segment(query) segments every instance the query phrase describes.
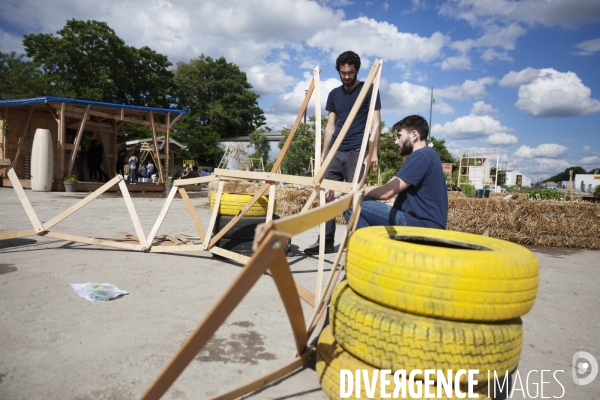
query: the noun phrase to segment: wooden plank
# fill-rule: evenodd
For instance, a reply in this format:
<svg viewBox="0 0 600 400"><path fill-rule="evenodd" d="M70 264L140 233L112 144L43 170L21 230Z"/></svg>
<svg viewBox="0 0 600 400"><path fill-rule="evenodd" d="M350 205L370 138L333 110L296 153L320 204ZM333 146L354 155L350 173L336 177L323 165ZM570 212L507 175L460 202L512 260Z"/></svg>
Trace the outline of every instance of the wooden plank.
<svg viewBox="0 0 600 400"><path fill-rule="evenodd" d="M12 164L12 165L17 167L20 156L22 146L25 140L26 135L29 130L30 123L32 118L33 112L34 111L33 107L29 107L28 116L21 135L18 141L17 147L17 151Z"/></svg>
<svg viewBox="0 0 600 400"><path fill-rule="evenodd" d="M269 196L267 213L266 218L266 222L267 222L273 219L274 208L275 198L275 191L276 187L272 184L269 188Z"/></svg>
<svg viewBox="0 0 600 400"><path fill-rule="evenodd" d="M313 191L311 193L307 201L304 205L300 213L301 214L307 211L311 208L314 201L318 193L320 193L320 189L317 187L315 187Z"/></svg>
<svg viewBox="0 0 600 400"><path fill-rule="evenodd" d="M58 223L74 213L111 188L123 180L122 176L117 176L112 179L90 194L47 222L43 226L45 231Z"/></svg>
<svg viewBox="0 0 600 400"><path fill-rule="evenodd" d="M152 246L153 241L164 219L177 192L177 187L173 186L173 187L167 198L151 232L150 233L147 239L148 246Z"/></svg>
<svg viewBox="0 0 600 400"><path fill-rule="evenodd" d="M211 215L211 219L209 223L208 229L206 233L205 239L207 239L203 242L205 249L209 249L209 245L214 246L214 244L210 243L211 238L214 228L222 195L224 186L224 182L220 181L218 185L217 195L215 199L214 208Z"/></svg>
<svg viewBox="0 0 600 400"><path fill-rule="evenodd" d="M160 399L199 352L254 285L264 272L266 266L276 258L279 252L283 252L283 247L273 252L273 243L279 239L270 232L268 237L264 240L259 249L234 280L218 301L211 309L194 331L183 344L168 364L146 390L140 398L144 400Z"/></svg>
<svg viewBox="0 0 600 400"><path fill-rule="evenodd" d="M60 178L64 177L65 173L65 163L64 159L65 155L66 134L65 121L65 103L61 102L59 114L58 129L58 149L59 153L58 172L58 177Z"/></svg>
<svg viewBox="0 0 600 400"><path fill-rule="evenodd" d="M92 245L96 245L115 248L128 250L143 251L142 246L138 245L111 241L94 238L83 237L64 233L50 231L45 233L44 236L50 237L63 240L68 241L83 243Z"/></svg>
<svg viewBox="0 0 600 400"><path fill-rule="evenodd" d="M212 246L209 251L212 253L231 260L242 264L246 264L250 259L250 257L237 253L221 248L217 246Z"/></svg>
<svg viewBox="0 0 600 400"><path fill-rule="evenodd" d="M58 125L60 123L59 116L57 116L55 111L48 103L44 103L45 105L48 109L51 115Z"/></svg>
<svg viewBox="0 0 600 400"><path fill-rule="evenodd" d="M151 129L154 148L155 150L155 154L157 158L154 162L158 165L159 179L159 183L164 183L164 176L162 164L157 139L156 132L156 128L154 119L154 115L151 110L149 113L149 120L151 125Z"/></svg>
<svg viewBox="0 0 600 400"><path fill-rule="evenodd" d="M31 223L34 229L38 233L43 232L44 229L28 199L13 168L11 166L7 171L7 175Z"/></svg>
<svg viewBox="0 0 600 400"><path fill-rule="evenodd" d="M273 173L269 172L247 171L220 169L215 169L214 176L220 179L230 178L235 179L243 179L263 181L274 182L282 182L312 187L316 185L312 177L307 177ZM342 182L323 179L321 182L320 187L339 191L346 193L351 192L352 184L349 182ZM180 181L189 181L193 183L198 179L204 179L202 178L193 178Z"/></svg>
<svg viewBox="0 0 600 400"><path fill-rule="evenodd" d="M173 185L178 187L182 187L201 183L208 183L214 181L218 179L218 177L212 175L210 176L200 177L196 178L182 179L178 179L174 181Z"/></svg>
<svg viewBox="0 0 600 400"><path fill-rule="evenodd" d="M129 233L124 231L120 231L119 233L123 235L127 238L131 240L133 240L139 242L139 238Z"/></svg>
<svg viewBox="0 0 600 400"><path fill-rule="evenodd" d="M167 252L171 253L172 252L192 252L196 251L201 252L207 251L203 245L195 245L180 245L179 246L175 245L168 246L162 245L159 246L155 245L150 248L149 252L156 253L160 252L162 253Z"/></svg>
<svg viewBox="0 0 600 400"><path fill-rule="evenodd" d="M359 161L356 166L352 181L354 187L358 182L362 165L361 159L364 160L366 148L371 136L375 137L377 129L372 130L373 115L378 92L382 68L382 63L381 60L374 82L372 94L370 101L367 119L364 132L358 159ZM365 167L364 175L367 175L371 166L370 167L370 161ZM373 144L378 141L373 140Z"/></svg>
<svg viewBox="0 0 600 400"><path fill-rule="evenodd" d="M165 237L176 245L178 246L179 245L183 243L179 240L179 239L172 235L168 235Z"/></svg>
<svg viewBox="0 0 600 400"><path fill-rule="evenodd" d="M179 240L184 244L193 244L193 242L187 237L181 234L177 234L179 235L172 235Z"/></svg>
<svg viewBox="0 0 600 400"><path fill-rule="evenodd" d="M170 153L169 155L170 143L170 128L171 130L170 121L170 117L171 113L168 112L166 118L166 125L165 142L164 147L165 145L165 175L168 179L169 175L169 159Z"/></svg>
<svg viewBox="0 0 600 400"><path fill-rule="evenodd" d="M306 364L311 357L315 354L316 350L315 348L310 348L305 353L273 371L263 375L249 382L215 396L209 398L208 400L229 400L238 398L246 394L269 384L281 378Z"/></svg>
<svg viewBox="0 0 600 400"><path fill-rule="evenodd" d="M173 121L171 121L170 125L171 129L175 123L181 118L185 115L181 113L177 115Z"/></svg>
<svg viewBox="0 0 600 400"><path fill-rule="evenodd" d="M82 135L85 127L87 116L89 115L90 105L88 104L85 110L85 112L80 125L74 144L74 148L76 149L79 147ZM77 151L73 151L70 158L69 164L67 170L67 175L70 176L75 160Z"/></svg>
<svg viewBox="0 0 600 400"><path fill-rule="evenodd" d="M320 83L320 70L321 70L318 66L312 71L314 72L315 90L315 132L321 132L321 106ZM313 177L319 169L321 164L322 144L322 135L318 133L315 137L315 153L314 160Z"/></svg>
<svg viewBox="0 0 600 400"><path fill-rule="evenodd" d="M315 299L316 303L313 305L316 306L321 299L322 280L323 274L324 265L325 245L326 225L327 221L322 221L319 226L319 254L317 268L317 274L315 294ZM325 191L321 189L320 194L320 206L326 205Z"/></svg>
<svg viewBox="0 0 600 400"><path fill-rule="evenodd" d="M32 229L28 229L30 230L13 231L13 232L0 233L0 240L3 240L17 238L37 235L37 234L36 230Z"/></svg>
<svg viewBox="0 0 600 400"><path fill-rule="evenodd" d="M205 234L200 220L194 208L186 191L182 186L178 188L179 193L183 200L195 226L198 236L204 245L205 239Z"/></svg>
<svg viewBox="0 0 600 400"><path fill-rule="evenodd" d="M114 178L119 178L119 187L121 191L123 198L125 202L136 232L143 250L146 250L149 246L139 219L126 184L123 178L119 174Z"/></svg>

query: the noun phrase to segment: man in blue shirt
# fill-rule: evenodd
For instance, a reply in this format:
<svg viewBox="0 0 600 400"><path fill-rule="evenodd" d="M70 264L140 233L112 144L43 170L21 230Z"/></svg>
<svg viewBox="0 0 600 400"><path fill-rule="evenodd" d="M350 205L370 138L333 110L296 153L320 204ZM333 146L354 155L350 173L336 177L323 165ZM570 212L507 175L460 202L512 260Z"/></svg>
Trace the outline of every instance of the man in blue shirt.
<svg viewBox="0 0 600 400"><path fill-rule="evenodd" d="M397 137L395 143L399 150L401 156L409 155L403 165L398 172L386 185L365 187L365 195L356 229L368 226L392 226L397 225L426 227L442 229L446 228L448 208L448 201L446 183L439 155L431 148L427 147L426 139L429 133L429 128L426 120L422 116L414 115L403 119L393 126L392 131ZM382 203L376 200L387 200L397 195L393 206ZM351 214L350 209L344 214L347 222ZM338 196L337 192L329 196L331 200Z"/></svg>
<svg viewBox="0 0 600 400"><path fill-rule="evenodd" d="M329 113L324 135L321 160L325 159L331 147L336 140L365 83L356 79L361 65L360 57L352 51L346 51L338 56L336 63L336 69L339 73L342 85L332 90L329 94L326 105L326 109ZM365 131L372 91L371 87L361 105L359 110L354 119L339 148L324 174L324 179L351 182L357 165L364 160L358 160L360 149ZM379 92L377 94L371 129L375 131L375 151L371 163L371 167L378 167L377 149L379 145L380 127L380 112L381 106ZM334 253L334 240L336 227L334 218L326 223L325 248L325 253ZM319 254L319 239L317 242L304 250L305 254L314 255ZM364 165L361 170L361 177L364 172Z"/></svg>

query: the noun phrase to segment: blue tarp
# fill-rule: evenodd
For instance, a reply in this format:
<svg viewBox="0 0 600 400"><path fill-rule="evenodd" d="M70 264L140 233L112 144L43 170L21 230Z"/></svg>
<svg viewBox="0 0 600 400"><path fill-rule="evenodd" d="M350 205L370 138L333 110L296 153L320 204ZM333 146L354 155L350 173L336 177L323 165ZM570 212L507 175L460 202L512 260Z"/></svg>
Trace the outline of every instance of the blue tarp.
<svg viewBox="0 0 600 400"><path fill-rule="evenodd" d="M106 107L117 108L121 108L140 111L149 111L165 113L169 112L177 114L187 114L187 112L183 110L169 109L149 107L128 105L110 103L64 98L48 96L43 97L18 99L0 100L0 107L19 106L52 102L61 102L86 105Z"/></svg>

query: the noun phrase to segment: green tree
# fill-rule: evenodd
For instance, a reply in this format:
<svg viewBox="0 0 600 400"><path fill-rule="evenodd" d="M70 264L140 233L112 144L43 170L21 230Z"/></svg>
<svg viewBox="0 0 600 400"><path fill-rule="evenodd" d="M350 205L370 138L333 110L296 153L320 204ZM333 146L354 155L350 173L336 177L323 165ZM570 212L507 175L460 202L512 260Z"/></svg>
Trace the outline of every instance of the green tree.
<svg viewBox="0 0 600 400"><path fill-rule="evenodd" d="M440 156L441 162L446 163L455 163L456 159L452 155L447 149L445 145L445 139L437 139L431 136L431 143L433 144L433 148L438 154Z"/></svg>
<svg viewBox="0 0 600 400"><path fill-rule="evenodd" d="M390 131L392 130L384 131L385 123L381 121L381 128L380 147L378 153L378 160L381 179L381 183L385 184L396 174L403 163L403 160L399 153L397 146L395 145L396 135ZM370 183L377 183L377 170L371 170L366 180Z"/></svg>
<svg viewBox="0 0 600 400"><path fill-rule="evenodd" d="M573 169L573 178L574 178L576 174L587 174L586 170L579 166L575 166L567 168L562 172L543 181L546 182L555 182L559 183L563 181L568 181L569 179L569 171Z"/></svg>
<svg viewBox="0 0 600 400"><path fill-rule="evenodd" d="M501 186L505 184L507 179L506 175L506 171L502 170L498 170L497 179L497 186ZM493 179L496 175L496 167L491 167L490 170L490 178Z"/></svg>
<svg viewBox="0 0 600 400"><path fill-rule="evenodd" d="M25 34L23 42L27 56L39 65L51 88L51 95L88 100L169 108L169 92L173 86L173 73L167 69L172 65L166 57L146 47L139 49L126 45L106 23L97 21L81 21L73 19L68 21L64 28L58 31L56 37L52 34Z"/></svg>
<svg viewBox="0 0 600 400"><path fill-rule="evenodd" d="M266 126L256 130L249 135L250 143L253 147L255 152L250 155L251 158L263 158L263 163L266 164L268 163L270 149L270 145L267 139L265 132L267 132Z"/></svg>
<svg viewBox="0 0 600 400"><path fill-rule="evenodd" d="M315 149L315 116L309 117L310 123L300 123L292 141L282 161L281 167L283 174L296 175L302 175L303 168L309 169L310 159L314 157ZM279 143L279 148L282 149L291 131L291 128L285 128L280 131L284 137Z"/></svg>
<svg viewBox="0 0 600 400"><path fill-rule="evenodd" d="M188 157L198 160L202 164L218 164L223 151L219 144L219 139L234 136L247 135L263 125L265 120L263 112L257 105L258 95L252 91L252 87L247 81L246 75L237 65L229 63L222 57L216 60L203 55L187 63L179 62L175 71L176 103L178 108L183 109L189 112L174 128L174 137L188 146Z"/></svg>
<svg viewBox="0 0 600 400"><path fill-rule="evenodd" d="M27 98L46 95L51 88L47 83L44 75L35 62L23 60L24 55L17 56L15 51L8 53L4 53L0 52L0 99Z"/></svg>

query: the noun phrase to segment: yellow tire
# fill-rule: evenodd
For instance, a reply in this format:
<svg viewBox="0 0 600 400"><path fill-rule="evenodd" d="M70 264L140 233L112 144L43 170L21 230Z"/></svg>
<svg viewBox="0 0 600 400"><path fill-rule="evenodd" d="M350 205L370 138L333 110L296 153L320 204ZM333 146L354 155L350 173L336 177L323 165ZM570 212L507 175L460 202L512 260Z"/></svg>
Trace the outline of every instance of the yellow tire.
<svg viewBox="0 0 600 400"><path fill-rule="evenodd" d="M368 370L369 378L372 379L373 375L372 371L376 368L359 360L346 351L336 342L331 330L331 326L327 326L320 335L317 347L317 353L316 370L318 379L322 389L330 399L340 399L340 369L351 370L353 375L356 370ZM387 394L393 393L395 387L392 374L386 378L392 382L386 387ZM488 386L484 386L474 391L481 394L479 398L489 400L486 395ZM377 379L376 390L375 388L373 399L381 399L380 383L380 379ZM367 398L364 382L361 382L361 398ZM448 399L442 390L442 396L436 398L441 399ZM433 385L430 389L430 393L436 393L436 389ZM408 376L411 371L407 370L407 386L409 381ZM407 399L413 399L407 390ZM356 393L353 390L351 398L355 398ZM401 393L398 398L402 398Z"/></svg>
<svg viewBox="0 0 600 400"><path fill-rule="evenodd" d="M251 194L240 194L222 193L220 206L217 214L229 216L235 216L250 200L254 196ZM245 216L251 217L257 217L266 216L268 208L268 198L265 196L261 196L250 208L246 213ZM216 198L216 193L213 193L210 199L210 207L213 211Z"/></svg>
<svg viewBox="0 0 600 400"><path fill-rule="evenodd" d="M334 291L330 307L330 322L335 339L344 349L355 357L380 369L432 370L444 370L477 369L481 373L474 378L481 382L487 381L487 371L497 371L498 376L516 369L520 356L523 334L523 327L520 318L493 324L449 321L414 315L378 305L356 294L344 280ZM460 383L467 383L467 376L463 375ZM424 375L417 375L417 379L424 379Z"/></svg>
<svg viewBox="0 0 600 400"><path fill-rule="evenodd" d="M536 298L539 278L539 266L537 258L525 247L498 239L464 233L435 229L411 227L388 227L379 226L359 229L351 236L348 247L346 268L348 281L353 290L376 303L410 313L452 320L479 321L490 321L507 320L521 316L530 310Z"/></svg>

